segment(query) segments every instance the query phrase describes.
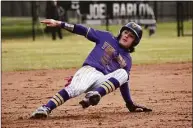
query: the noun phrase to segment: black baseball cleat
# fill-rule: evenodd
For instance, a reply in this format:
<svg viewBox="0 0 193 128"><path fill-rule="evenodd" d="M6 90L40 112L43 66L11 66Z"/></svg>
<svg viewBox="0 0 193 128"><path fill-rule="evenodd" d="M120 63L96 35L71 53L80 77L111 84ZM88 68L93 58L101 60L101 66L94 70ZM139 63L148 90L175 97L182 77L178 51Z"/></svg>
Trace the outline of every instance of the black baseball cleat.
<svg viewBox="0 0 193 128"><path fill-rule="evenodd" d="M101 98L101 95L96 91L91 91L87 93L86 94L85 98L81 101L78 103L83 106L81 107L83 108L87 108L91 105L94 106L98 104Z"/></svg>
<svg viewBox="0 0 193 128"><path fill-rule="evenodd" d="M89 99L89 103L93 106L97 105L99 102L101 98L101 95L96 91L91 91L87 93L85 97L88 99Z"/></svg>
<svg viewBox="0 0 193 128"><path fill-rule="evenodd" d="M83 108L86 108L90 106L90 105L94 106L98 104L101 98L100 94L96 91L91 91L87 93L86 94L85 98L81 101L78 103L81 104Z"/></svg>
<svg viewBox="0 0 193 128"><path fill-rule="evenodd" d="M86 99L84 99L78 103L83 107L81 108L85 108L84 109L89 107L90 105L89 100L85 98Z"/></svg>

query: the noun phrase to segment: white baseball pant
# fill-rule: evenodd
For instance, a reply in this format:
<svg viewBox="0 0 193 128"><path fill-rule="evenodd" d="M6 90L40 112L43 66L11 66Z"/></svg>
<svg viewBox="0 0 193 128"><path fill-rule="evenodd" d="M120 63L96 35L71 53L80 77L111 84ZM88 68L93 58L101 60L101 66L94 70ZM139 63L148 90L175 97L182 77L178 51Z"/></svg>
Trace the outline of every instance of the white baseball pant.
<svg viewBox="0 0 193 128"><path fill-rule="evenodd" d="M69 95L70 98L72 98L82 94L83 93L87 93L85 92L91 91L97 88L105 81L112 77L119 81L120 85L124 84L128 80L128 76L127 72L123 69L119 69L113 72L106 75L105 75L101 72L97 70L93 67L87 65L82 67L77 71L73 77L72 81L71 82L65 89Z"/></svg>

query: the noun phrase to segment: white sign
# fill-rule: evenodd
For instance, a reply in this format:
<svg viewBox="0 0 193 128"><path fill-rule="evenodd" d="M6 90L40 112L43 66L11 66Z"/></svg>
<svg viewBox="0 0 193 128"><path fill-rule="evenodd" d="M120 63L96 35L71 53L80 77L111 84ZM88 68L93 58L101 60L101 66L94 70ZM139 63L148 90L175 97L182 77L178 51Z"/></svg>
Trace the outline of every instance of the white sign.
<svg viewBox="0 0 193 128"><path fill-rule="evenodd" d="M138 4L134 3L113 3L112 6L112 13L113 17L123 17L136 16L140 16L138 17L142 16L142 17L146 15L151 16L153 19L154 17L154 13L152 9L148 4L142 3ZM106 17L106 13L105 15L106 9L106 4L102 3L96 3L94 4L90 4L89 7L89 14L87 14L87 18L88 20L93 19L105 19ZM138 15L137 12L137 8L138 10Z"/></svg>

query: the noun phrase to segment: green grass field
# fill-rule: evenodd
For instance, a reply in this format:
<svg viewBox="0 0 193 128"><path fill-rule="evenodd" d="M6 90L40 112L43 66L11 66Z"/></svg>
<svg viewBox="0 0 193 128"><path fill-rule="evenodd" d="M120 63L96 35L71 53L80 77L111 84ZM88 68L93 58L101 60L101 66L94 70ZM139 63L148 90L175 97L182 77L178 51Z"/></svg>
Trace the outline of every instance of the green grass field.
<svg viewBox="0 0 193 128"><path fill-rule="evenodd" d="M33 42L31 37L25 33L28 29L23 32L26 34L22 34L21 26L26 26L24 25L15 25L17 29L14 32L14 26L12 29L8 27L8 23L4 24L5 18L2 22L2 71L14 71L23 70L46 69L59 69L76 67L80 67L87 56L94 46L94 43L87 40L83 37L77 35L73 35L65 32L65 36L63 40L52 41L51 38L47 34L45 37L41 36L41 31L35 42ZM149 38L146 30L144 30L144 35L139 46L136 48L136 52L132 54L134 64L155 63L178 62L183 62L192 61L192 37L182 37L178 38L176 30L176 23L161 23L157 25L157 32L153 37ZM113 34L117 34L120 27L119 25L117 26L111 26L110 29ZM187 22L187 28L191 29L191 23ZM94 27L101 30L106 28L102 26L100 27ZM12 36L8 35L11 30ZM19 36L17 38L17 31Z"/></svg>

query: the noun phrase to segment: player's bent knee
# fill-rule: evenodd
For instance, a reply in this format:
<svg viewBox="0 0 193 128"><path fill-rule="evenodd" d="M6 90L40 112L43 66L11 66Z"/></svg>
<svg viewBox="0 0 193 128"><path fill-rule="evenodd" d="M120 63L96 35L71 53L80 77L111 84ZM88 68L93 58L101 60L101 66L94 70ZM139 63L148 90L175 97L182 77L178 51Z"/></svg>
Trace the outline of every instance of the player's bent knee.
<svg viewBox="0 0 193 128"><path fill-rule="evenodd" d="M122 69L118 69L117 71L117 75L121 76L127 79L128 79L128 72L127 74L126 70Z"/></svg>
<svg viewBox="0 0 193 128"><path fill-rule="evenodd" d="M115 71L115 78L119 81L120 85L121 85L128 81L128 72L127 74L126 70L122 69L119 69Z"/></svg>

